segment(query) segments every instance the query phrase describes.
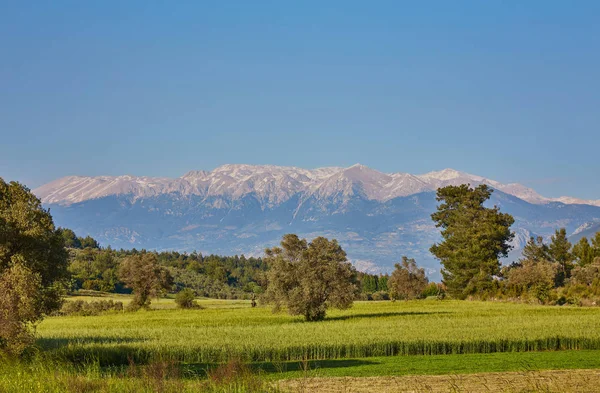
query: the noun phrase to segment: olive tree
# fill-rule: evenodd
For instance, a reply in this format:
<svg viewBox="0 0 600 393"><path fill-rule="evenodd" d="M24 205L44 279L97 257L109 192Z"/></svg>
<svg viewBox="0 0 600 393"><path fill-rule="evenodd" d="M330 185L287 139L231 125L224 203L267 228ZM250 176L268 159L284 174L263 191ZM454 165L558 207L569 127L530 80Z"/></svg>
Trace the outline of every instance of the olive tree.
<svg viewBox="0 0 600 393"><path fill-rule="evenodd" d="M265 259L269 268L267 275L267 287L263 300L274 304L274 312L285 306L291 315L303 315L306 321L316 321L324 319L326 312L329 307L344 309L351 307L357 291L356 269L347 261L346 254L335 239L331 241L323 237L317 237L310 243L294 234L289 234L284 236L280 247L267 249Z"/></svg>
<svg viewBox="0 0 600 393"><path fill-rule="evenodd" d="M0 177L0 347L15 353L21 352L32 339L31 326L40 321L46 315L59 308L61 304L61 297L64 281L67 276L67 254L62 236L56 229L49 211L43 208L40 200L26 187L16 182L7 183Z"/></svg>
<svg viewBox="0 0 600 393"><path fill-rule="evenodd" d="M151 297L157 297L164 291L169 289L172 284L172 278L168 271L163 267L159 265L157 257L154 253L145 253L133 255L126 258L121 262L118 273L120 280L124 282L127 287L133 290L134 296L129 308L133 310L141 308L149 308L151 301Z"/></svg>

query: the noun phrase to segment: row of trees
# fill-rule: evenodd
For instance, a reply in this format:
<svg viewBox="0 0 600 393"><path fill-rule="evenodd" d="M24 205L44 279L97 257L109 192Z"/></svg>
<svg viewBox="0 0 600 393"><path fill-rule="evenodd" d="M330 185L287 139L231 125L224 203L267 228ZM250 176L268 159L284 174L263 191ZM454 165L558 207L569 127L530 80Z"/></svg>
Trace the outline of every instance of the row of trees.
<svg viewBox="0 0 600 393"><path fill-rule="evenodd" d="M125 293L129 292L124 283L119 277L118 270L123 260L129 257L145 254L153 254L158 264L168 270L173 278L173 284L169 291L174 292L187 288L193 290L200 296L219 298L249 298L254 293L259 293L261 289L259 283L261 277L266 270L266 265L261 258L247 258L243 256L226 257L214 255L204 256L200 253L158 252L151 251L99 249L87 248L82 250L76 249L69 249L70 255L68 268L71 278L70 287L71 291L82 289L110 292Z"/></svg>

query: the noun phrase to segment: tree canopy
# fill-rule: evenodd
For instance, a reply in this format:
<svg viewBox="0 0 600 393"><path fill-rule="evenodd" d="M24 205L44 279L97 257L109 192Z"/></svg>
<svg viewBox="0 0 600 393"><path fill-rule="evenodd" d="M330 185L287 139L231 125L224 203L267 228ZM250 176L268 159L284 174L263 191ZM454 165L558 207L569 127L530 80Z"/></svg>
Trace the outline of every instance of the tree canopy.
<svg viewBox="0 0 600 393"><path fill-rule="evenodd" d="M427 286L428 282L424 269L418 267L414 259L403 256L401 264L399 263L395 264L395 268L388 282L391 296L394 299L403 299L407 300L416 298L420 296Z"/></svg>
<svg viewBox="0 0 600 393"><path fill-rule="evenodd" d="M267 274L267 288L263 300L274 304L275 311L285 306L292 315L303 315L307 321L323 320L329 307L344 309L351 306L358 290L355 269L347 260L346 254L335 239L331 241L323 237L318 237L309 243L293 234L284 235L281 246L266 250L265 260L269 267Z"/></svg>
<svg viewBox="0 0 600 393"><path fill-rule="evenodd" d="M0 177L0 327L0 346L9 346L13 343L23 342L30 325L42 319L44 315L56 310L60 305L61 283L67 278L67 257L62 236L55 228L50 212L43 208L39 199L31 193L29 189L16 182L7 183ZM17 350L22 347L17 344Z"/></svg>
<svg viewBox="0 0 600 393"><path fill-rule="evenodd" d="M130 305L132 309L142 308L147 308L150 304L151 297L157 297L163 291L169 289L172 283L172 278L168 271L159 265L156 255L152 253L143 253L128 257L122 261L118 273L120 278L128 287L132 289L134 296Z"/></svg>
<svg viewBox="0 0 600 393"><path fill-rule="evenodd" d="M465 298L470 295L476 295L486 291L491 287L493 277L500 272L499 257L506 257L511 249L510 243L514 237L509 227L514 223L514 218L510 214L501 213L498 207L488 208L483 205L490 197L493 190L486 185L481 185L473 189L468 185L440 187L437 192L437 200L441 203L432 217L437 227L441 228L442 242L434 244L430 250L441 262L443 268L441 272L445 284L449 293L458 298Z"/></svg>

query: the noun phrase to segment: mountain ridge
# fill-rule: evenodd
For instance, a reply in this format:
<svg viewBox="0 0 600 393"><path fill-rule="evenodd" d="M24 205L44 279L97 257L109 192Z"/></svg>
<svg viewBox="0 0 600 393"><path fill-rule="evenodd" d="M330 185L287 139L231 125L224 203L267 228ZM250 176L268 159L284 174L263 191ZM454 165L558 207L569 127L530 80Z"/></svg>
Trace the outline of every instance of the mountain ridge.
<svg viewBox="0 0 600 393"><path fill-rule="evenodd" d="M183 195L218 196L229 196L235 199L254 192L260 197L263 203L272 205L284 202L297 193L327 197L338 194L349 195L362 191L367 199L383 202L399 197L412 195L422 192L433 191L442 186L464 184L468 183L473 185L486 184L499 190L534 204L544 204L555 202L600 206L600 200L584 200L571 197L545 198L532 189L517 183L504 184L484 177L448 168L443 170L417 175L401 172L383 173L360 164L356 164L347 168L329 167L312 169L267 165L225 164L210 171L190 171L178 178L155 177L125 175L119 176L67 176L41 186L32 191L41 198L43 203L67 205L113 195L132 195L134 199L172 193L179 193Z"/></svg>
<svg viewBox="0 0 600 393"><path fill-rule="evenodd" d="M399 172L388 174L358 164L347 168L330 167L310 170L290 167L236 165L223 166L211 171L191 171L176 179L127 176L66 177L33 190L51 211L57 225L71 228L80 235L91 235L103 245L118 248L140 248L254 256L262 255L265 248L277 245L284 233L295 233L308 239L320 236L338 239L352 262L359 268L373 272L389 271L403 255L415 258L435 280L439 277L439 264L429 252L430 246L440 240L440 233L430 218L437 205L435 189L442 186L469 183L473 185L487 184L495 189L487 206L497 206L514 217L515 249L506 263L518 258L521 248L530 236L542 236L548 241L556 229L564 227L574 239L584 231L600 228L600 207L589 204L569 204L543 197L530 188L517 184L503 184L496 181L450 169L418 175Z"/></svg>

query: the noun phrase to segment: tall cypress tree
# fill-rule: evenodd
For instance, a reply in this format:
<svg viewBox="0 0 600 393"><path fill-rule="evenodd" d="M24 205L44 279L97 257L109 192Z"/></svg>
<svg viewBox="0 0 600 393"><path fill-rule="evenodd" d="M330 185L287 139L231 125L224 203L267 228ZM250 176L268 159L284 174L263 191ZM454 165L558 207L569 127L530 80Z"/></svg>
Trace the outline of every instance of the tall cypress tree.
<svg viewBox="0 0 600 393"><path fill-rule="evenodd" d="M510 214L501 213L498 207L486 208L483 203L489 199L493 190L484 184L472 189L469 185L441 187L437 192L437 200L441 203L432 217L437 227L441 228L442 242L433 245L430 250L443 264L442 275L449 294L458 298L465 298L470 295L475 295L491 288L493 276L499 274L500 267L499 258L506 257L511 248L510 241L514 238L514 234L510 231L510 227L514 222L514 218Z"/></svg>

